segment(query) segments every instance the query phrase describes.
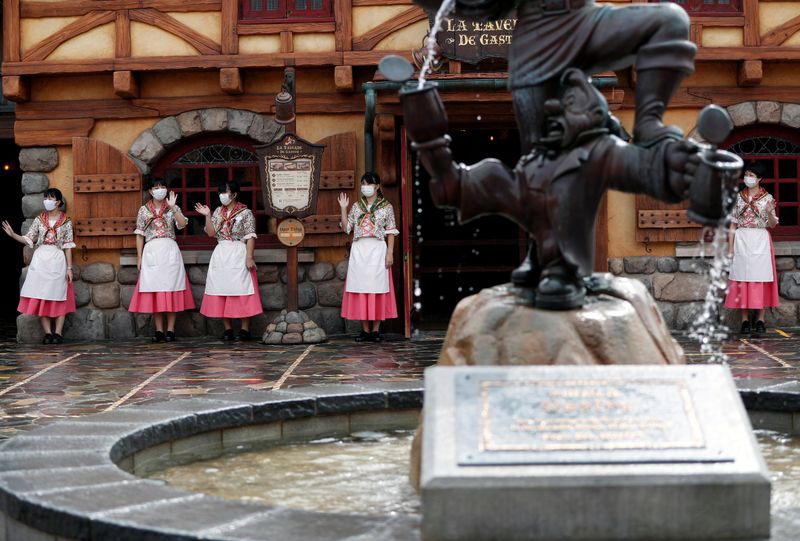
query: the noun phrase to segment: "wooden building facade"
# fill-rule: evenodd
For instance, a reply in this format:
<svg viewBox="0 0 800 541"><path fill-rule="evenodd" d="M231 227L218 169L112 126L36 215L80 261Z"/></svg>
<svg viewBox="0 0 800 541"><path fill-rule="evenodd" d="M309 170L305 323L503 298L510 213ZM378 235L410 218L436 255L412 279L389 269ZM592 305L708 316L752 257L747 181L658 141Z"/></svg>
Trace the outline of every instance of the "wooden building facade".
<svg viewBox="0 0 800 541"><path fill-rule="evenodd" d="M254 146L273 141L284 129L274 121L274 97L281 90L286 66L295 69L297 135L326 145L317 215L304 220L307 236L300 248L300 304L332 333L346 330L339 314L349 239L338 231L337 193L347 191L356 198L358 180L368 166L378 172L401 225L393 272L401 317L390 329L410 336L414 329L442 326L457 300L479 288L505 280L525 252L525 236L514 226L494 217L459 227L453 213L431 208L424 177L407 146L396 91L376 73L377 62L385 55L417 56L429 27L427 14L407 0L3 0L3 97L15 105L14 139L6 146L19 149L19 200L26 220L40 212L43 189L56 186L64 193L75 224L78 247L72 256L81 273L76 285L80 309L68 320L67 335L77 338L120 338L149 333L149 319L130 315L126 309L136 277L133 225L146 174L167 178L191 224L179 239L196 298L201 297L212 241L204 236L193 203L215 204L217 183L236 179L244 187L243 199L258 217L257 261L265 314L256 324L261 326L286 304L285 251L274 236L275 222L263 212ZM800 3L750 0L683 1L692 18L692 38L699 46L696 73L685 81L666 118L691 133L699 109L712 101L728 108L738 126L728 145L773 171L764 184L778 199L782 224L775 236L784 280L795 280L778 317L796 321L800 276L790 255L799 239L800 69ZM685 222L682 209L661 207L644 198L611 192L598 223L598 268L638 277L650 286L673 326L684 324L699 293L687 259L700 230ZM444 53L433 76L441 81L458 159L469 163L493 154L513 164L518 156L518 139L502 58L460 62ZM614 74L614 84L603 89L613 111L631 128L635 82L627 70ZM192 312L180 318L179 334L217 334L219 324ZM20 316L18 337L35 340L39 324ZM492 35L510 36L510 27L498 26Z"/></svg>

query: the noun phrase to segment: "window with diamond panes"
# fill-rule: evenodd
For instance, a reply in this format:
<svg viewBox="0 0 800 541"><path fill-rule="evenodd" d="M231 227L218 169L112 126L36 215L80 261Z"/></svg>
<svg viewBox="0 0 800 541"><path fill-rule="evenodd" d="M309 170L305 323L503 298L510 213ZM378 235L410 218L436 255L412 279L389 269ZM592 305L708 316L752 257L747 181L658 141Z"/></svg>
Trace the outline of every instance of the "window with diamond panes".
<svg viewBox="0 0 800 541"><path fill-rule="evenodd" d="M699 16L708 15L717 16L722 15L741 16L743 13L742 0L648 0L652 3L665 2L671 2L679 5L685 9L691 15L695 15Z"/></svg>
<svg viewBox="0 0 800 541"><path fill-rule="evenodd" d="M245 23L250 22L301 21L333 21L332 4L331 0L241 0L241 21Z"/></svg>
<svg viewBox="0 0 800 541"><path fill-rule="evenodd" d="M774 238L784 240L800 240L800 166L800 140L793 133L752 133L735 136L737 140L726 148L744 159L746 169L752 169L762 178L761 185L775 198L779 220L779 225L771 231ZM745 189L743 183L739 189Z"/></svg>
<svg viewBox="0 0 800 541"><path fill-rule="evenodd" d="M179 245L183 247L212 247L217 241L207 236L204 230L205 218L194 210L197 202L207 205L213 210L220 205L218 187L226 181L236 181L240 187L239 200L255 213L258 238L255 245L262 247L278 245L275 235L275 221L265 213L261 191L257 156L249 141L227 138L204 139L189 146L183 146L170 152L153 171L153 175L164 178L170 190L178 193L178 203L188 221L187 228L176 232Z"/></svg>

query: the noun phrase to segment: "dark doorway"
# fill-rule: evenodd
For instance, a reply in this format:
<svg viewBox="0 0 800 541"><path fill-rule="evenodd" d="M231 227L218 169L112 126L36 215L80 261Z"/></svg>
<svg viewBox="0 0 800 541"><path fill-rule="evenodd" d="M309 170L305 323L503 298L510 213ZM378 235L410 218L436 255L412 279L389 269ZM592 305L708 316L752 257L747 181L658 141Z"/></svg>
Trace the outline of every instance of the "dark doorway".
<svg viewBox="0 0 800 541"><path fill-rule="evenodd" d="M20 272L23 265L23 246L3 233L0 233L0 248L3 254L4 264L0 266L0 279L4 285L0 290L0 340L7 341L15 339L16 331L16 309L19 299L19 284ZM22 174L20 170L18 158L20 149L11 139L0 139L0 186L2 186L2 197L0 197L0 219L9 221L16 232L20 233L23 220L21 205L22 194L21 183Z"/></svg>
<svg viewBox="0 0 800 541"><path fill-rule="evenodd" d="M498 216L483 217L462 225L458 224L456 211L436 208L432 202L427 187L430 177L421 166L413 185L414 202L412 231L414 254L414 326L419 329L445 329L457 302L487 287L508 282L510 273L521 261L527 249L526 236L515 223ZM469 129L451 129L453 155L457 161L471 164L489 157L498 158L512 169L519 158L519 138L516 129Z"/></svg>

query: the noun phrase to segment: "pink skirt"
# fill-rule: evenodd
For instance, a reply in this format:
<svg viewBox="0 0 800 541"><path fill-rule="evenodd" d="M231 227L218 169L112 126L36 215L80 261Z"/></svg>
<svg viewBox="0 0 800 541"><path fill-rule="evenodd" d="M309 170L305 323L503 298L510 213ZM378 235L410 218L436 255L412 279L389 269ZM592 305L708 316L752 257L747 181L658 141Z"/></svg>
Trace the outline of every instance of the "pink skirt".
<svg viewBox="0 0 800 541"><path fill-rule="evenodd" d="M729 280L728 291L724 304L726 308L735 309L749 309L758 310L769 307L776 307L780 305L778 279L775 260L774 249L771 234L770 236L770 249L772 260L773 282L741 282L733 280Z"/></svg>
<svg viewBox="0 0 800 541"><path fill-rule="evenodd" d="M186 285L184 291L166 292L140 292L138 280L128 308L129 312L140 313L150 313L179 312L195 308L195 306L188 277L186 277Z"/></svg>
<svg viewBox="0 0 800 541"><path fill-rule="evenodd" d="M389 292L385 293L354 293L345 291L343 295L341 313L342 317L349 320L370 321L380 321L397 317L397 309L392 277L391 269L388 269L389 277Z"/></svg>
<svg viewBox="0 0 800 541"><path fill-rule="evenodd" d="M254 316L262 313L263 311L255 269L250 271L255 292L249 295L235 296L217 296L204 294L202 304L200 309L200 313L208 317L223 318L245 318Z"/></svg>
<svg viewBox="0 0 800 541"><path fill-rule="evenodd" d="M43 317L56 318L75 311L76 307L74 292L74 287L72 282L68 282L66 299L62 301L45 300L26 297L21 297L18 306L17 310L21 313Z"/></svg>

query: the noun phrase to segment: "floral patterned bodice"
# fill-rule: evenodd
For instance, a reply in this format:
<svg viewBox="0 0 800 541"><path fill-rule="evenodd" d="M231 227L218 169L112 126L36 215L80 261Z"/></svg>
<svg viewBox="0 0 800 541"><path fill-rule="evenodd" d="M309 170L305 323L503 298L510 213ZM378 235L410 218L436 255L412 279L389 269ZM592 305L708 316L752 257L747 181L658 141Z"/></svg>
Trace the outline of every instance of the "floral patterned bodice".
<svg viewBox="0 0 800 541"><path fill-rule="evenodd" d="M140 207L137 216L135 234L143 236L146 243L155 238L167 238L176 239L175 228L182 229L175 219L176 214L180 213L180 208L176 206L176 211L171 210L165 203L160 209L156 207L152 200Z"/></svg>
<svg viewBox="0 0 800 541"><path fill-rule="evenodd" d="M348 234L355 229L353 241L366 237L372 237L382 240L388 235L399 235L392 205L382 197L378 197L371 206L367 204L366 199L362 198L353 205L348 215L348 220L346 230Z"/></svg>
<svg viewBox="0 0 800 541"><path fill-rule="evenodd" d="M62 212L52 225L51 224L46 212L44 212L36 217L24 237L29 247L45 245L53 245L60 249L68 249L76 247L73 238L73 229L71 220Z"/></svg>
<svg viewBox="0 0 800 541"><path fill-rule="evenodd" d="M751 198L746 189L741 191L737 197L736 206L731 220L733 224L740 228L767 228L770 210L776 205L774 199L765 189L760 188L759 192Z"/></svg>
<svg viewBox="0 0 800 541"><path fill-rule="evenodd" d="M228 240L245 242L251 238L257 238L255 223L255 218L251 210L241 203L236 203L229 212L224 206L217 207L213 213L212 218L212 223L218 240Z"/></svg>

